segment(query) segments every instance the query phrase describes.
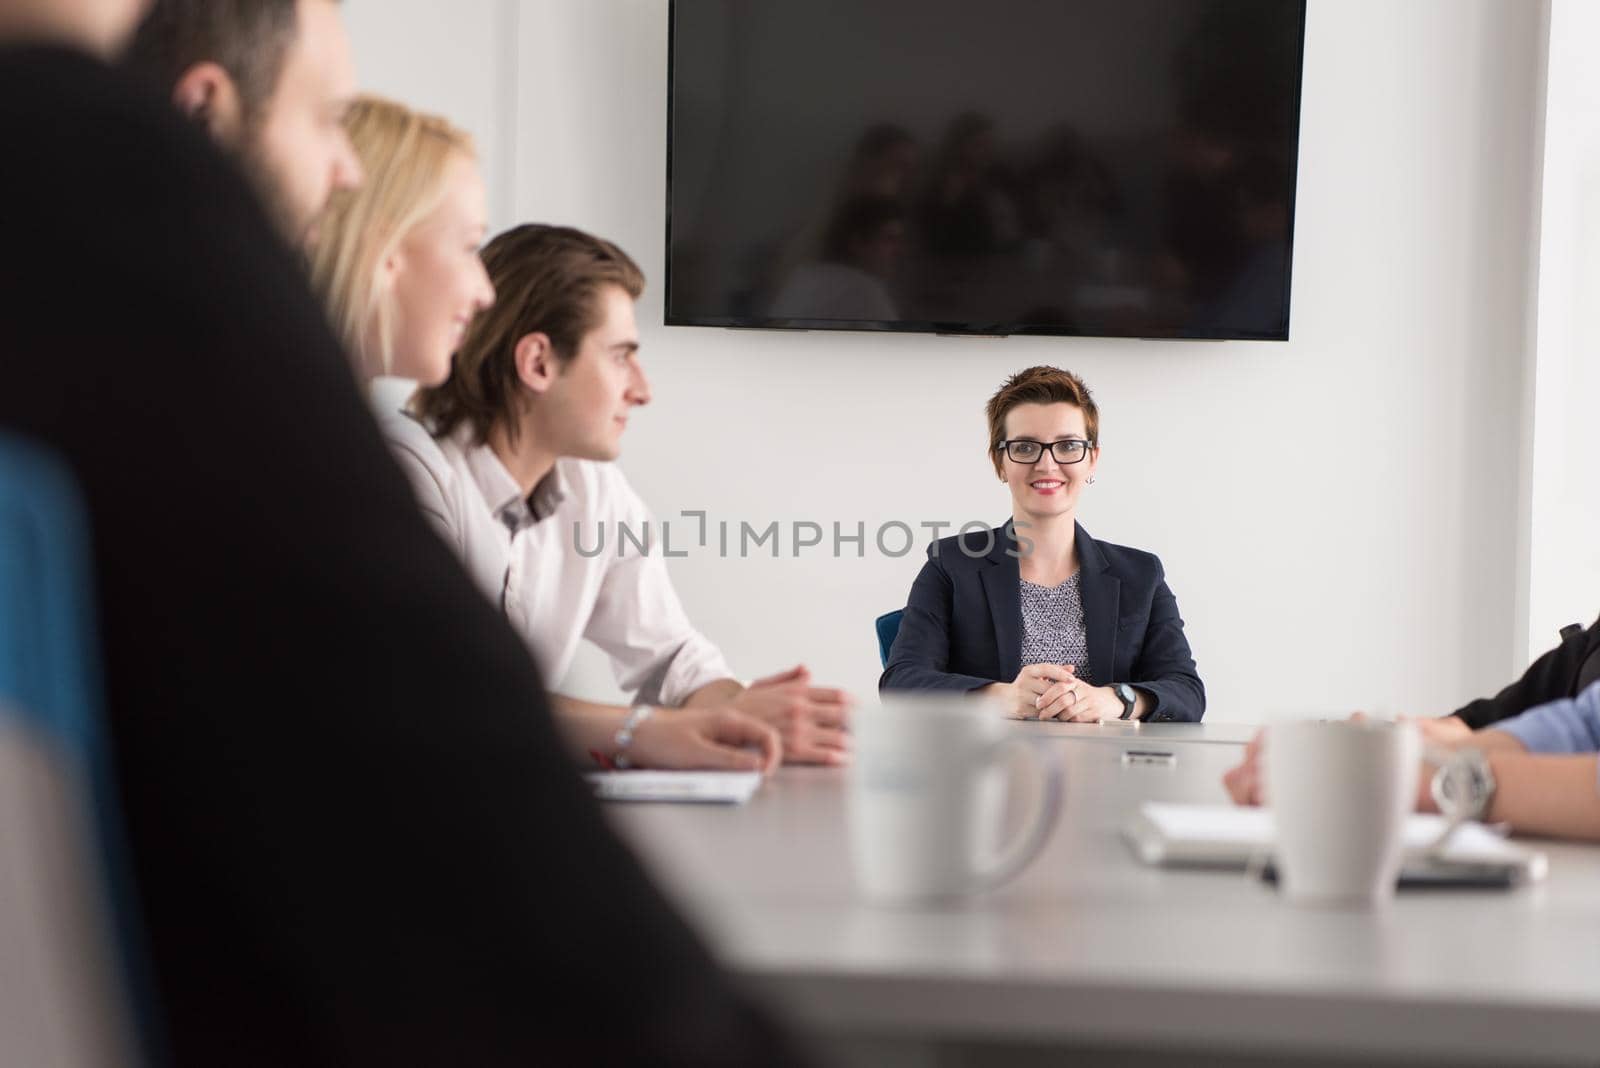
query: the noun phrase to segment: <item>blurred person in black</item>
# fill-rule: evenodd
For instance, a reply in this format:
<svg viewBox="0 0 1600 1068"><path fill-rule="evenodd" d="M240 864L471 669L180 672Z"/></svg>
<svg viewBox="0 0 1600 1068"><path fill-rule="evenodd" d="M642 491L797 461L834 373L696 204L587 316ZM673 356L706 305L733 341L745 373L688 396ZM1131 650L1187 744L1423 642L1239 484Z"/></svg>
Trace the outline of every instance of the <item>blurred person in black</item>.
<svg viewBox="0 0 1600 1068"><path fill-rule="evenodd" d="M1023 228L1026 233L1025 257L1032 267L1047 268L1073 285L1089 282L1117 282L1114 268L1127 241L1116 229L1124 214L1123 198L1108 167L1081 133L1067 125L1048 134L1031 166L1024 173L1021 186Z"/></svg>
<svg viewBox="0 0 1600 1068"><path fill-rule="evenodd" d="M940 256L973 257L1008 250L1020 236L1018 212L1011 191L1011 177L1001 165L993 120L975 113L964 113L953 120L947 128L929 180L929 187L921 211L923 239L930 253Z"/></svg>
<svg viewBox="0 0 1600 1068"><path fill-rule="evenodd" d="M853 237L847 231L878 226L863 214L885 216L879 236L898 231L891 258L898 259L904 253L920 164L920 147L907 129L891 122L877 122L867 127L857 139L832 193L810 206L810 216L756 258L751 293L758 306L753 313L776 317L866 319L894 319L897 314L892 300L880 281L854 278L844 282L815 276L838 273L832 265L850 262L850 255L839 248ZM831 299L826 290L844 289L844 299Z"/></svg>
<svg viewBox="0 0 1600 1068"><path fill-rule="evenodd" d="M1262 169L1259 159L1280 153L1296 140L1299 71L1276 58L1299 53L1300 9L1271 0L1235 0L1231 3L1207 5L1171 58L1178 113L1169 137L1167 171L1161 183L1166 217L1162 271L1168 287L1187 301L1193 329L1212 327L1231 334L1282 330L1283 309L1269 304L1232 323L1206 316L1240 311L1239 295L1260 284L1241 276L1272 236L1261 233L1270 223L1268 208L1280 215L1287 238L1287 194L1257 187L1240 194L1241 181L1292 189L1290 160L1282 159L1279 170ZM1257 218L1246 217L1253 204Z"/></svg>
<svg viewBox="0 0 1600 1068"><path fill-rule="evenodd" d="M1239 266L1218 300L1200 310L1194 319L1196 330L1218 325L1243 331L1253 326L1271 331L1284 316L1285 279L1289 270L1290 211L1286 193L1287 163L1266 153L1242 159L1231 176L1234 226L1240 245Z"/></svg>
<svg viewBox="0 0 1600 1068"><path fill-rule="evenodd" d="M0 429L52 446L72 468L87 503L111 739L164 1028L175 1064L246 1066L274 1064L784 1063L795 1057L781 1035L731 987L609 831L567 760L546 712L528 699L544 688L522 645L427 527L385 449L297 261L235 167L175 112L101 62L145 6L137 0L0 0L0 198L10 208L0 280Z"/></svg>
<svg viewBox="0 0 1600 1068"><path fill-rule="evenodd" d="M858 139L834 202L838 205L860 198L882 198L908 205L913 191L913 182L918 171L920 152L915 138L903 127L887 122L871 125Z"/></svg>
<svg viewBox="0 0 1600 1068"><path fill-rule="evenodd" d="M906 210L896 201L886 197L862 196L841 204L826 229L820 260L800 264L792 270L770 306L769 314L775 318L891 321L899 317L890 287L907 246Z"/></svg>

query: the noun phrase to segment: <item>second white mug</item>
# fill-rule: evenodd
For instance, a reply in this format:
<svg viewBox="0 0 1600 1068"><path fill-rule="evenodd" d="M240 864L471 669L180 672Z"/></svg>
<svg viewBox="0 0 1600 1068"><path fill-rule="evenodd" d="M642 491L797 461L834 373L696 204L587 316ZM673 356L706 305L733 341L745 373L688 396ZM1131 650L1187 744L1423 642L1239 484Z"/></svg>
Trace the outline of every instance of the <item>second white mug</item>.
<svg viewBox="0 0 1600 1068"><path fill-rule="evenodd" d="M1275 824L1275 854L1279 883L1286 898L1294 902L1339 905L1371 905L1392 897L1402 858L1405 825L1415 802L1421 746L1414 724L1349 720L1288 722L1269 727L1265 744L1266 794Z"/></svg>

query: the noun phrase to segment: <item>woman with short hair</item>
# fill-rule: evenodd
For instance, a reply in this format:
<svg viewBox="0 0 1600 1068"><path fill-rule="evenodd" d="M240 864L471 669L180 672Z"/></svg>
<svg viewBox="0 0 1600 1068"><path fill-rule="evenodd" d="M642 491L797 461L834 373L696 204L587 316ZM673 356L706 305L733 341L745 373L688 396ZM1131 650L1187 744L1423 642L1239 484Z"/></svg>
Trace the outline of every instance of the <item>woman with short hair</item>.
<svg viewBox="0 0 1600 1068"><path fill-rule="evenodd" d="M880 684L880 690L955 690L999 696L1014 717L1096 722L1113 719L1198 722L1204 713L1205 698L1173 595L1155 554L1092 539L1076 519L1085 488L1093 484L1100 455L1099 410L1086 384L1071 372L1039 365L1012 376L988 402L989 452L998 479L1010 489L1013 517L998 529L941 539L929 547L929 558L914 584Z"/></svg>

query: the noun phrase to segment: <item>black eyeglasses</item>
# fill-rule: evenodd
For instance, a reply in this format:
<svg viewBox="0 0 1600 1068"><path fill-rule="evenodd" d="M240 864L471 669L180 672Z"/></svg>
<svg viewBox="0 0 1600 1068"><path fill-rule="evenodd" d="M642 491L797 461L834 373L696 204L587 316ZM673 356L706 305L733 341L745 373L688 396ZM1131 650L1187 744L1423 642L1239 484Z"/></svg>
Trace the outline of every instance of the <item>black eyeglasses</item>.
<svg viewBox="0 0 1600 1068"><path fill-rule="evenodd" d="M1092 446L1089 442L1079 439L1068 439L1052 442L1047 444L1028 439L1017 439L1002 442L997 448L1004 451L1009 458L1015 462L1025 464L1035 464L1041 459L1045 448L1049 449L1057 463L1064 465L1074 464L1083 460Z"/></svg>

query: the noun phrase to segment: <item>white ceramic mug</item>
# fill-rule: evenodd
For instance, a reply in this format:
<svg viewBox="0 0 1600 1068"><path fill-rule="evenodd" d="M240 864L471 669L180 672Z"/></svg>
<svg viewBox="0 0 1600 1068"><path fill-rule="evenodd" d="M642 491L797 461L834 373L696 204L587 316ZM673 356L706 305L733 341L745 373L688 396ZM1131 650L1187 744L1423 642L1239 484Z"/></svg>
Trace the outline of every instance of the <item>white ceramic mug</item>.
<svg viewBox="0 0 1600 1068"><path fill-rule="evenodd" d="M1361 905L1377 904L1392 897L1403 854L1405 824L1415 802L1421 744L1414 724L1345 720L1288 722L1269 727L1265 743L1266 795L1275 823L1274 848L1279 883L1287 900L1308 904Z"/></svg>
<svg viewBox="0 0 1600 1068"><path fill-rule="evenodd" d="M920 693L886 695L878 706L860 709L853 718L854 755L849 794L849 820L854 864L859 883L868 896L885 902L955 897L997 886L1021 872L1038 853L1054 828L1062 803L1061 765L1045 741L1020 738L997 702L960 695ZM1033 796L1021 824L1009 843L1000 843L1007 789L1025 765Z"/></svg>

